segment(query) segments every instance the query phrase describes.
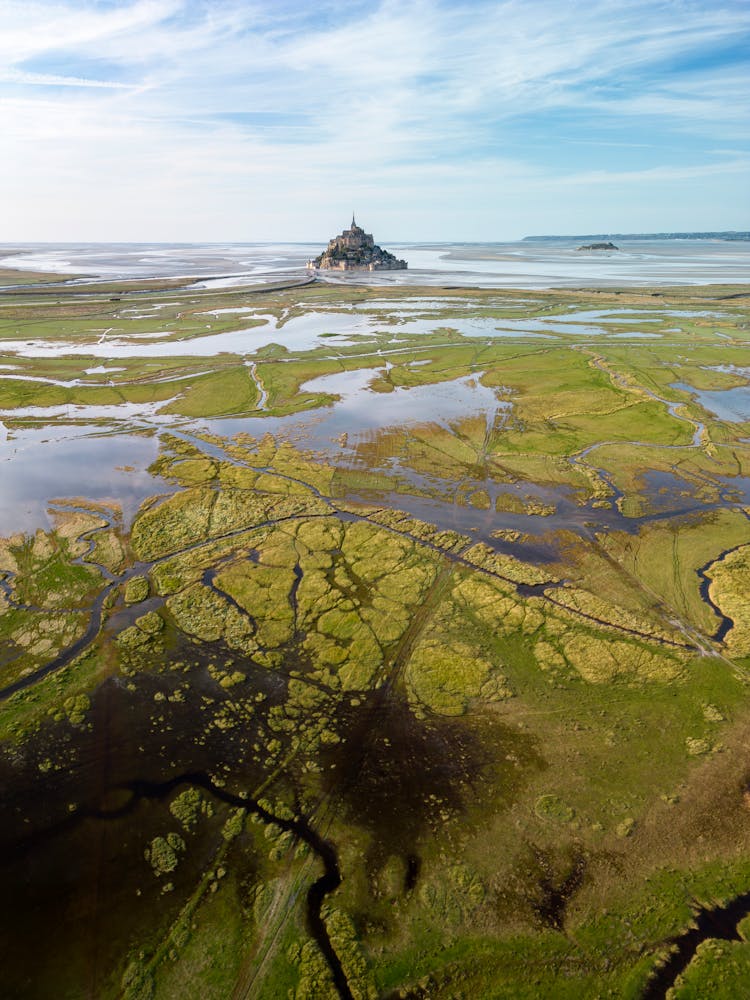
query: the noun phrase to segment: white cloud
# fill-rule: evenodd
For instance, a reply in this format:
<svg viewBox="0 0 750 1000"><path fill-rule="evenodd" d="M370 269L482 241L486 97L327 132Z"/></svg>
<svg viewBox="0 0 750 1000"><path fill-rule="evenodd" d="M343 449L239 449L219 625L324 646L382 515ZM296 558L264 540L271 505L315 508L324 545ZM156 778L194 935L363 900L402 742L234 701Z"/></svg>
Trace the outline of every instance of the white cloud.
<svg viewBox="0 0 750 1000"><path fill-rule="evenodd" d="M115 39L129 37L137 32L143 37L184 5L178 0L138 0L134 3L104 9L73 3L20 2L9 0L0 9L0 60L18 63L51 51L77 53L91 52L97 54Z"/></svg>
<svg viewBox="0 0 750 1000"><path fill-rule="evenodd" d="M239 223L251 229L275 202L295 207L295 236L308 236L319 207L358 192L387 212L389 203L406 213L432 195L437 213L453 218L447 203L453 190L470 217L471 191L503 201L511 193L532 211L541 188L576 190L590 185L661 185L677 171L683 183L708 183L722 168L741 171L741 156L733 154L730 167L722 150L736 149L748 120L749 73L719 63L701 70L701 56L715 45L728 45L750 27L750 7L731 3L710 7L687 0L607 0L587 5L548 0L485 3L387 0L358 8L323 7L320 15L300 8L283 12L267 3L143 0L115 5L10 1L0 7L0 124L7 149L0 166L0 183L12 193L7 233L21 239L33 218L35 230L57 238L137 238L136 221L144 238L189 238L191 220L197 225L193 238L220 238ZM542 132L562 115L572 116L563 142L554 140L537 156L514 146L527 121ZM695 154L677 167L665 146L665 131L693 138ZM600 157L611 144L611 161L589 168L587 145ZM618 148L642 159L623 170L616 161ZM613 123L601 143L591 131L596 120ZM687 53L696 58L696 66L673 69Z"/></svg>
<svg viewBox="0 0 750 1000"><path fill-rule="evenodd" d="M128 85L112 81L54 74L27 72L11 69L4 72L0 69L0 83L6 83L36 86L61 87L86 87L110 89L124 89Z"/></svg>

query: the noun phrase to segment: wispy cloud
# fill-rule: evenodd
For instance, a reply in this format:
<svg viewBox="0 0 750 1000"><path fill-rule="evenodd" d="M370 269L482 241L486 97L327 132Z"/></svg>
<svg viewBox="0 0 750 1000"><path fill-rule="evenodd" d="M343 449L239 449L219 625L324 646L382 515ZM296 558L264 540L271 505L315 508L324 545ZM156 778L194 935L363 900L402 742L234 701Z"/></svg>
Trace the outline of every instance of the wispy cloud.
<svg viewBox="0 0 750 1000"><path fill-rule="evenodd" d="M110 89L125 89L128 85L109 80L100 80L82 77L68 76L46 73L27 72L11 69L4 71L0 71L0 83L7 83L25 86L72 87L88 87Z"/></svg>
<svg viewBox="0 0 750 1000"><path fill-rule="evenodd" d="M536 218L546 203L539 190L567 190L571 215L586 213L585 185L601 190L641 186L647 206L670 179L680 184L685 203L661 209L688 222L698 194L724 218L749 204L725 184L725 202L709 187L719 175L741 180L750 114L750 71L741 46L750 39L750 6L730 0L601 0L588 4L551 0L473 0L355 1L345 6L325 0L309 9L271 0L136 0L129 2L10 0L0 7L0 126L10 148L0 163L0 184L13 193L9 235L105 238L261 238L325 236L327 215L357 194L399 230L392 235L435 238L441 217L457 237L482 236L475 219L497 226L526 208L530 222L519 231L541 228ZM434 197L434 217L425 231L426 197Z"/></svg>
<svg viewBox="0 0 750 1000"><path fill-rule="evenodd" d="M95 3L33 2L29 3L10 0L0 9L0 59L22 63L32 57L49 51L66 51L71 53L98 52L104 47L118 49L125 56L121 43L129 39L134 41L138 35L148 38L149 32L160 31L166 19L176 14L182 6L179 0L138 0L134 3L103 6Z"/></svg>

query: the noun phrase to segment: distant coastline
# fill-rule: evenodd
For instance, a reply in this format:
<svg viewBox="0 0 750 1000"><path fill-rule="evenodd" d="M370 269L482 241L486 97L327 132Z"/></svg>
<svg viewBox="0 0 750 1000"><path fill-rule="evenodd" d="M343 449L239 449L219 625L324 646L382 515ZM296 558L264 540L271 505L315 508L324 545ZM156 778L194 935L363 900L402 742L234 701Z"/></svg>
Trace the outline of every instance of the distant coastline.
<svg viewBox="0 0 750 1000"><path fill-rule="evenodd" d="M642 240L701 240L712 239L728 241L750 241L750 231L716 231L712 232L673 232L651 233L609 233L587 234L557 235L538 235L524 237L520 242L592 241L601 241L619 239Z"/></svg>

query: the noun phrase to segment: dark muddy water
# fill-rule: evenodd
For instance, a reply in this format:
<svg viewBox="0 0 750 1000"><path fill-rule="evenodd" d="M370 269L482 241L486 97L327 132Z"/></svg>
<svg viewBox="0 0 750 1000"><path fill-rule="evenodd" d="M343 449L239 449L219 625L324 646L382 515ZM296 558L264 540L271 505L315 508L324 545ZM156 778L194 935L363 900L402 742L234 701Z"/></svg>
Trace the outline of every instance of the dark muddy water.
<svg viewBox="0 0 750 1000"><path fill-rule="evenodd" d="M670 952L666 959L656 970L642 994L642 1000L664 1000L680 975L686 970L695 956L699 945L706 940L713 939L738 942L742 940L738 930L738 925L750 912L750 892L738 896L723 906L711 907L703 907L697 910L694 925L670 943Z"/></svg>
<svg viewBox="0 0 750 1000"><path fill-rule="evenodd" d="M98 996L105 980L124 958L129 947L161 932L176 915L220 844L220 810L215 821L199 824L195 833L185 834L168 811L169 784L184 774L210 774L225 761L233 762L232 783L241 790L257 786L265 773L252 759L252 743L264 735L268 710L284 698L285 682L282 675L242 662L253 691L264 696L249 725L225 732L207 726L210 717L201 700L208 697L220 705L228 697L207 674L207 662L229 658L226 650L184 644L170 653L194 663L187 680L182 672L141 675L134 679L135 691L116 678L105 682L93 696L88 728L75 729L66 723L52 723L21 749L0 753L0 776L4 797L4 820L0 827L0 864L7 903L0 914L5 996L41 998L66 994L60 984L88 984L89 995ZM175 888L167 895L143 857L148 841L171 830L181 832L189 846L176 871L168 876ZM138 782L165 786L163 794L137 795ZM158 701L187 686L189 693L183 702ZM143 667L160 670L164 656L157 656ZM39 942L44 940L44 961L38 961Z"/></svg>
<svg viewBox="0 0 750 1000"><path fill-rule="evenodd" d="M307 923L327 960L341 997L351 996L319 910L340 879L336 848L313 818L277 819L254 801L249 790L261 786L269 767L253 754L253 745L268 738L270 712L285 701L288 670L306 671L305 665L291 654L282 670L269 671L217 644L168 641L166 652L143 655L143 672L128 681L109 679L95 691L86 728L74 728L65 722L46 724L31 743L0 753L0 778L4 791L5 820L0 826L0 867L7 900L0 916L0 937L6 995L43 999L85 983L90 994L98 996L131 947L158 941L185 902L221 842L222 805L241 806L306 842L323 864L323 875L311 882L306 901ZM324 817L338 816L368 832L371 844L363 863L371 874L392 854L404 859L406 892L418 884L421 844L441 829L441 813L461 815L468 809L502 809L513 800L530 775L544 766L533 738L492 722L486 732L447 719L417 720L395 691L383 689L355 704L337 695L331 705L331 723L342 742L322 752ZM228 662L245 674L240 697L253 711L241 726L224 730L209 723L230 697L210 676L207 664ZM214 803L215 816L187 834L167 810L171 799L187 786L201 788ZM171 831L180 832L188 844L176 870L167 877L174 887L165 895L166 876L155 878L143 854L150 841ZM306 772L300 759L278 777L272 789L305 798ZM245 878L253 878L258 864L251 841L246 841L239 863ZM191 667L174 671L167 666L176 660ZM291 737L282 731L273 733L285 745ZM45 941L44 960L39 962L39 940ZM221 788L209 775L222 774Z"/></svg>

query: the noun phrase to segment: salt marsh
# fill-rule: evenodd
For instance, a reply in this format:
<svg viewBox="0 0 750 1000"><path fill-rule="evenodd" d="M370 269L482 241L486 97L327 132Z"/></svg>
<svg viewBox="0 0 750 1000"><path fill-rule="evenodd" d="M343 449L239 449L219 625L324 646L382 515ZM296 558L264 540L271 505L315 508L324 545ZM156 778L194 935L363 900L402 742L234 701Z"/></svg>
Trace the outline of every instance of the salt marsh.
<svg viewBox="0 0 750 1000"><path fill-rule="evenodd" d="M730 900L740 914L749 888L744 787L750 624L747 620L750 470L746 427L709 406L715 397L743 399L748 331L741 289L522 292L315 284L264 291L227 282L209 290L130 288L0 296L4 365L0 373L0 767L11 811L0 832L4 887L4 977L13 996L27 989L30 946L43 989L67 995L183 997L186 978L206 992L205 962L221 997L245 987L241 962L258 972L252 989L269 1000L280 983L339 983L358 997L413 990L407 970L419 968L438 989L485 997L509 968L533 969L540 995L557 996L561 978L555 942L564 941L571 996L641 995L670 938L689 932L690 901ZM93 250L88 265L186 272L183 250ZM289 263L281 252L222 249L222 264L265 268ZM108 960L89 965L88 942ZM189 260L209 270L210 253Z"/></svg>

